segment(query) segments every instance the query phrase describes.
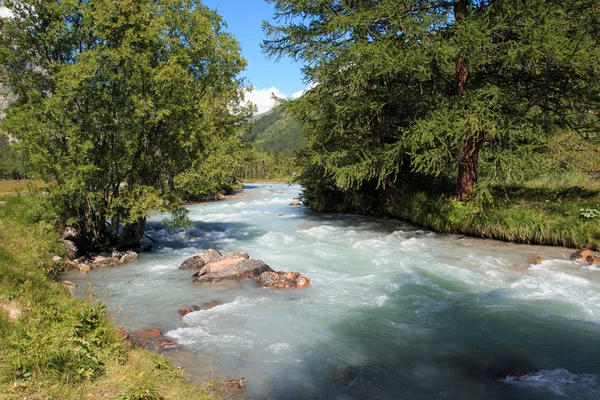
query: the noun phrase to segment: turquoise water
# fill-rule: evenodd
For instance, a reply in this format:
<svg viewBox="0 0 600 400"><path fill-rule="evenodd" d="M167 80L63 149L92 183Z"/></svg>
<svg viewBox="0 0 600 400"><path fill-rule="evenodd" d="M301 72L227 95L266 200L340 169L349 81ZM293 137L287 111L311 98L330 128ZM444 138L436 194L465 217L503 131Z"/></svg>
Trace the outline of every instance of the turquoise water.
<svg viewBox="0 0 600 400"><path fill-rule="evenodd" d="M246 397L292 399L600 399L600 269L567 260L570 249L517 245L428 232L399 221L336 214L316 214L304 207L288 207L301 188L279 184L252 184L247 187L248 198L189 206L195 227L173 233L161 228L159 215L150 221L149 234L160 243L153 252L141 254L140 261L114 268L97 269L87 274L69 273L65 278L79 283L80 295L87 295L88 282L113 312L116 322L131 331L156 327L184 345L183 350L166 353L197 379L246 377ZM206 285L192 285L192 272L177 270L180 263L200 250L209 248L227 251L247 251L251 257L263 260L275 270L297 271L312 279L311 287L295 290L263 289L251 281ZM221 300L225 304L181 317L177 311L180 307L211 300ZM531 264L534 256L548 259L540 265Z"/></svg>

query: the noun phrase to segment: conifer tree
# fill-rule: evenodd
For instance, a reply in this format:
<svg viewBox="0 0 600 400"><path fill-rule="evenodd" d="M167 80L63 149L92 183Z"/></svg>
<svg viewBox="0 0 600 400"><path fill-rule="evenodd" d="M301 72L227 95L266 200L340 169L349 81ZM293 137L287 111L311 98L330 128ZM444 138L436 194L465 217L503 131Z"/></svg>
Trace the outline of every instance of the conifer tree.
<svg viewBox="0 0 600 400"><path fill-rule="evenodd" d="M315 87L288 106L309 128L308 149L301 159L306 168L301 180L315 201L329 191L359 202L368 192L385 197L421 173L426 181L441 175L456 179L456 196L468 200L477 185L480 157L492 153L505 164L523 165L540 140L562 129L574 130L587 137L598 131L600 52L600 2L596 0L529 0L525 1L475 0L270 0L275 5L277 23L263 25L268 38L264 43L264 52L273 57L288 56L303 61L305 78Z"/></svg>

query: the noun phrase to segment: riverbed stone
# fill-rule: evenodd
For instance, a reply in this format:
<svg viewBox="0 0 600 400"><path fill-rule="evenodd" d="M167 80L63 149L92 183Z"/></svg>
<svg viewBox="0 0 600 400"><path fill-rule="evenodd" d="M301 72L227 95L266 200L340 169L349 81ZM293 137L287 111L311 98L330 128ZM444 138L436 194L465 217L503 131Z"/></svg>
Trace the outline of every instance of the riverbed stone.
<svg viewBox="0 0 600 400"><path fill-rule="evenodd" d="M78 248L74 241L64 239L66 240L62 240L62 242L65 248L69 260L75 260L77 256L78 250Z"/></svg>
<svg viewBox="0 0 600 400"><path fill-rule="evenodd" d="M593 255L591 250L587 249L582 249L580 250L579 250L574 253L572 253L570 257L572 260L585 259L589 256Z"/></svg>
<svg viewBox="0 0 600 400"><path fill-rule="evenodd" d="M128 263L136 261L140 258L137 252L130 250L129 250L123 253L122 252L119 259L121 263Z"/></svg>
<svg viewBox="0 0 600 400"><path fill-rule="evenodd" d="M224 259L208 264L201 268L194 276L194 282L199 283L214 283L226 280L239 280L247 278L256 278L266 271L273 271L264 261L252 259L248 259L241 257L236 258Z"/></svg>
<svg viewBox="0 0 600 400"><path fill-rule="evenodd" d="M183 316L195 311L206 310L210 309L223 304L223 302L218 300L211 300L211 301L203 303L200 305L197 304L183 307L178 310L179 314Z"/></svg>
<svg viewBox="0 0 600 400"><path fill-rule="evenodd" d="M92 259L91 264L92 268L110 267L117 266L122 264L121 260L113 257L97 256Z"/></svg>
<svg viewBox="0 0 600 400"><path fill-rule="evenodd" d="M179 269L199 269L210 263L220 260L223 256L219 251L212 249L207 250L203 251L192 257L186 260L180 265Z"/></svg>
<svg viewBox="0 0 600 400"><path fill-rule="evenodd" d="M249 259L249 254L246 252L242 252L236 251L238 252L230 252L223 255L221 259L225 259L242 258Z"/></svg>
<svg viewBox="0 0 600 400"><path fill-rule="evenodd" d="M226 381L218 381L214 383L214 388L217 392L222 393L233 393L240 392L245 390L244 378Z"/></svg>
<svg viewBox="0 0 600 400"><path fill-rule="evenodd" d="M262 285L269 288L298 288L308 286L310 285L310 280L298 272L268 271L263 273L258 277L257 282Z"/></svg>
<svg viewBox="0 0 600 400"><path fill-rule="evenodd" d="M586 261L591 264L596 265L600 265L600 257L595 255L589 255L586 257Z"/></svg>
<svg viewBox="0 0 600 400"><path fill-rule="evenodd" d="M91 268L88 264L83 263L77 264L76 270L77 269L80 272L88 272L92 269Z"/></svg>

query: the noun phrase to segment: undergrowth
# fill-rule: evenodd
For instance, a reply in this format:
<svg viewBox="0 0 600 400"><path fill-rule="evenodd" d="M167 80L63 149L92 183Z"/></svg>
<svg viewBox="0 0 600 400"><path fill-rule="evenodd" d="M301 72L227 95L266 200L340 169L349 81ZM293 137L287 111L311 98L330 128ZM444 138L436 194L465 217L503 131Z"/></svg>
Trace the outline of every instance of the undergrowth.
<svg viewBox="0 0 600 400"><path fill-rule="evenodd" d="M52 260L52 255L62 255L64 251L50 224L39 222L36 217L36 198L32 196L7 198L0 208L0 306L15 303L21 312L21 318L9 321L8 313L0 308L0 399L46 398L67 399L96 398L111 398L128 400L157 399L211 399L209 392L189 382L181 369L174 367L163 357L141 349L131 349L122 342L103 305L91 303L71 296L68 289L54 279L60 269Z"/></svg>

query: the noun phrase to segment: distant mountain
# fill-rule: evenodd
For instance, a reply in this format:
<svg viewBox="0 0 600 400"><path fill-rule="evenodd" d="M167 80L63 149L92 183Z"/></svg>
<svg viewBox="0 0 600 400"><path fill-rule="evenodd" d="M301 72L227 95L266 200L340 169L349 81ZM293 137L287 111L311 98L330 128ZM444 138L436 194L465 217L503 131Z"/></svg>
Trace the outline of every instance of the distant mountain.
<svg viewBox="0 0 600 400"><path fill-rule="evenodd" d="M303 141L303 133L301 124L297 121L282 107L278 107L263 114L256 116L252 125L242 136L242 139L253 142L255 147L269 154L279 153L286 154L290 154L301 148Z"/></svg>

